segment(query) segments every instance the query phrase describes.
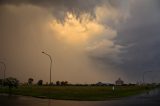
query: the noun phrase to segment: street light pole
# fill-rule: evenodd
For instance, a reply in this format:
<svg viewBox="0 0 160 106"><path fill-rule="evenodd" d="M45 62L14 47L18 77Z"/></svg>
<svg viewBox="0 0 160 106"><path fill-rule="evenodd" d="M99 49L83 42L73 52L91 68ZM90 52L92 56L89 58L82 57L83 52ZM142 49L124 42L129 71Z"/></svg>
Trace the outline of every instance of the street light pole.
<svg viewBox="0 0 160 106"><path fill-rule="evenodd" d="M145 82L144 78L146 73L151 72L153 71L147 71L143 72L143 85Z"/></svg>
<svg viewBox="0 0 160 106"><path fill-rule="evenodd" d="M51 76L52 64L52 57L48 54L45 52L41 52L44 54L48 56L50 60L50 86L51 84Z"/></svg>
<svg viewBox="0 0 160 106"><path fill-rule="evenodd" d="M1 63L4 67L4 79L3 84L4 86L5 77L6 65L4 62L0 61L0 65Z"/></svg>

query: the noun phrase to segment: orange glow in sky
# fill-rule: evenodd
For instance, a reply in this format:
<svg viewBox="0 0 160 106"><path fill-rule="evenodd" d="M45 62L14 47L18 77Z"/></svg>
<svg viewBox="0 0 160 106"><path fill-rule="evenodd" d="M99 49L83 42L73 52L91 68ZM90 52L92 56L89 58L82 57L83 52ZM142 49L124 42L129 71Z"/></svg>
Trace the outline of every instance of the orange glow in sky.
<svg viewBox="0 0 160 106"><path fill-rule="evenodd" d="M67 43L74 44L86 43L88 39L95 37L95 36L99 36L103 33L107 31L106 30L105 27L94 20L89 19L87 15L86 14L82 15L82 18L81 19L77 19L73 14L69 13L68 13L66 18L65 19L64 23L58 22L55 20L52 21L52 23L50 23L51 28L57 33L58 37L58 39L63 40L65 40Z"/></svg>

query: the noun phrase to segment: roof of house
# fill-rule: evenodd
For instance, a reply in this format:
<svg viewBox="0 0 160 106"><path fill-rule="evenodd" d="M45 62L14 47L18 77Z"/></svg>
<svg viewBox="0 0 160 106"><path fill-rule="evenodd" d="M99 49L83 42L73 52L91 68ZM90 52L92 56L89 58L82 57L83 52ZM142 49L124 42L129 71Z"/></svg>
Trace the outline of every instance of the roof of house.
<svg viewBox="0 0 160 106"><path fill-rule="evenodd" d="M123 82L123 79L122 81L120 77L117 81L116 79L116 82Z"/></svg>

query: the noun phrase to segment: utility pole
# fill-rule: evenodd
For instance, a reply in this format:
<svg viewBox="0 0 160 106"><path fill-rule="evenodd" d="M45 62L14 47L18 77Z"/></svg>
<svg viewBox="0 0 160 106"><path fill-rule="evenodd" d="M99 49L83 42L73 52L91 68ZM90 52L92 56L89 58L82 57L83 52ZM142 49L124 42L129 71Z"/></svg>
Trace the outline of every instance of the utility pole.
<svg viewBox="0 0 160 106"><path fill-rule="evenodd" d="M143 73L143 84L145 84L145 74L153 71L146 71L144 72Z"/></svg>
<svg viewBox="0 0 160 106"><path fill-rule="evenodd" d="M5 77L6 65L3 61L0 61L0 64L2 64L4 68L4 72L3 76L4 80L3 79L3 84L4 86Z"/></svg>

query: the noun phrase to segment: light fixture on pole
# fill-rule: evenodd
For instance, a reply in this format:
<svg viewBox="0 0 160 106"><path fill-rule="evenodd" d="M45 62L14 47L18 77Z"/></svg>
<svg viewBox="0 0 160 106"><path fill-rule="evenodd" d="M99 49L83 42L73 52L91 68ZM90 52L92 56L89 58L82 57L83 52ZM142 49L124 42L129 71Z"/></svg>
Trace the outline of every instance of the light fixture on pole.
<svg viewBox="0 0 160 106"><path fill-rule="evenodd" d="M49 53L43 52L42 53L48 56L50 60L50 86L51 84L51 76L52 64L52 59L51 55L47 54Z"/></svg>

